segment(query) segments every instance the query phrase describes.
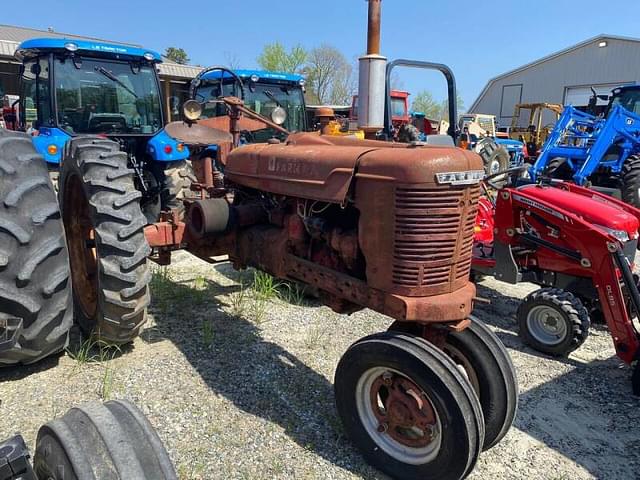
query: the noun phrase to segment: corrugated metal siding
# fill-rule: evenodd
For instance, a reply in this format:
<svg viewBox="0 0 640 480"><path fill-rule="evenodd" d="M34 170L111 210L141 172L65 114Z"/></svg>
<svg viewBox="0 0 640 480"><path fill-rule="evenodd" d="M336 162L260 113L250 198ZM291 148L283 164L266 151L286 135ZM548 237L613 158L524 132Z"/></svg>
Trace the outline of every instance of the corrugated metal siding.
<svg viewBox="0 0 640 480"><path fill-rule="evenodd" d="M522 84L522 103L546 102L551 103L563 103L566 87L635 82L640 82L640 42L607 38L608 46L600 49L597 41L547 61L499 79L493 82L474 108L473 113L494 114L502 125L510 125L512 112L501 112L503 87ZM523 115L520 120L520 125L525 127L526 120ZM553 122L555 118L550 115L544 122Z"/></svg>

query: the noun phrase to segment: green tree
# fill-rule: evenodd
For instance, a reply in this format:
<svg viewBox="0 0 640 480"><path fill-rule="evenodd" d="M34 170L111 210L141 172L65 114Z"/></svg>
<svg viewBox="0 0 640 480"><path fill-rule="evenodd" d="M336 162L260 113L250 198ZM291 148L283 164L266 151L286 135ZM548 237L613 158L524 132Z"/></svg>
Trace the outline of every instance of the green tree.
<svg viewBox="0 0 640 480"><path fill-rule="evenodd" d="M322 104L350 104L352 95L355 89L355 77L353 73L353 68L341 52L333 46L324 44L311 50L308 61L304 69L308 87L308 97Z"/></svg>
<svg viewBox="0 0 640 480"><path fill-rule="evenodd" d="M262 52L257 59L257 62L263 70L291 73L299 73L307 59L307 51L300 45L292 47L288 53L284 46L278 42L265 45Z"/></svg>
<svg viewBox="0 0 640 480"><path fill-rule="evenodd" d="M167 47L164 53L164 56L178 64L187 64L190 60L185 50L181 48L175 47Z"/></svg>
<svg viewBox="0 0 640 480"><path fill-rule="evenodd" d="M423 112L426 116L428 118L435 120L449 120L448 103L448 99L441 101L436 101L430 91L423 90L414 96L411 109L417 112ZM461 96L457 95L457 110L459 114L464 111L464 102Z"/></svg>

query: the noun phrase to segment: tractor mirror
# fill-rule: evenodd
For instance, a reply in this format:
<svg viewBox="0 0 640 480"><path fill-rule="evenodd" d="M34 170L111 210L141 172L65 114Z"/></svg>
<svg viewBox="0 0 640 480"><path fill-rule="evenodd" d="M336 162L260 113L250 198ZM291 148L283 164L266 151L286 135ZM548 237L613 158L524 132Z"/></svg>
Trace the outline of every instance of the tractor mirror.
<svg viewBox="0 0 640 480"><path fill-rule="evenodd" d="M31 65L30 69L30 73L37 76L40 75L41 71L41 68L39 63L35 63Z"/></svg>

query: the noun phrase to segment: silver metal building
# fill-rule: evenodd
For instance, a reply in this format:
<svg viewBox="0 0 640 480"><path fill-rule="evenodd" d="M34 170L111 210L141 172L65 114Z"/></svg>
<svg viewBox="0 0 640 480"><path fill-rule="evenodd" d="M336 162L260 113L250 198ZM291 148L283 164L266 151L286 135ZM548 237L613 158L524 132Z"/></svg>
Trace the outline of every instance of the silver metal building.
<svg viewBox="0 0 640 480"><path fill-rule="evenodd" d="M608 94L617 86L640 83L640 39L629 38L603 34L548 56L491 79L487 84L471 107L469 112L495 115L500 125L507 126L511 125L515 105L519 103L558 103L580 107L586 107L593 87L598 94ZM527 126L528 116L523 113L518 122L518 126ZM548 113L549 117L543 120L549 123L556 121L552 114ZM599 104L607 103L600 99Z"/></svg>

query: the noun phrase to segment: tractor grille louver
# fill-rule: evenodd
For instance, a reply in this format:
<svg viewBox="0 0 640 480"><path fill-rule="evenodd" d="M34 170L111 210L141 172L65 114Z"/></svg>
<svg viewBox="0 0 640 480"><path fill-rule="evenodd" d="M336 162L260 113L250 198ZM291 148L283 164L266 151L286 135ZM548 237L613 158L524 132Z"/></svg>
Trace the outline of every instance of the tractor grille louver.
<svg viewBox="0 0 640 480"><path fill-rule="evenodd" d="M479 186L467 187L458 187L445 186L428 188L397 188L395 200L395 225L393 281L398 286L411 288L434 287L444 291L449 285L468 278L471 261L473 236L477 202L479 195Z"/></svg>

